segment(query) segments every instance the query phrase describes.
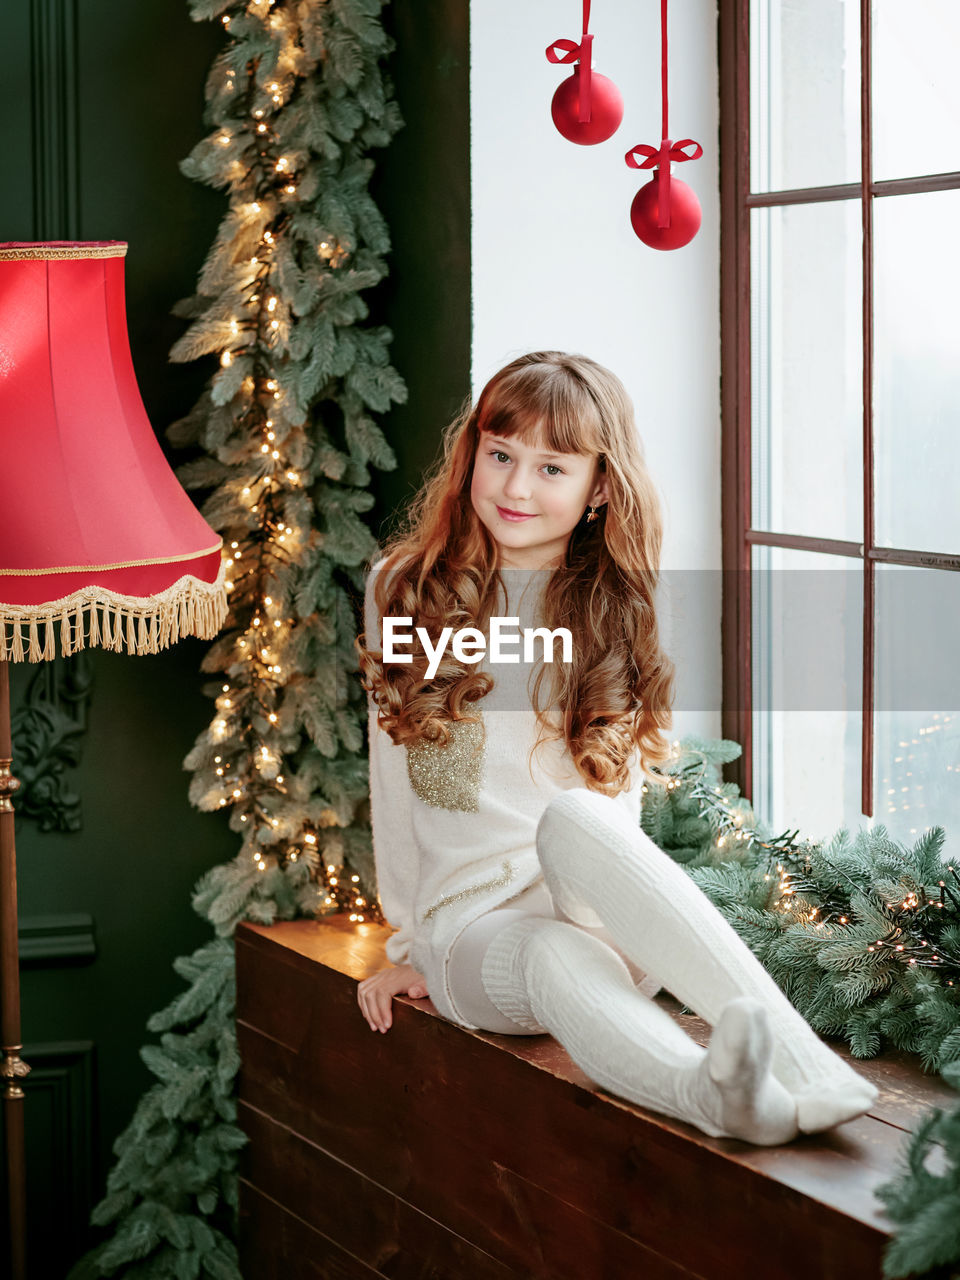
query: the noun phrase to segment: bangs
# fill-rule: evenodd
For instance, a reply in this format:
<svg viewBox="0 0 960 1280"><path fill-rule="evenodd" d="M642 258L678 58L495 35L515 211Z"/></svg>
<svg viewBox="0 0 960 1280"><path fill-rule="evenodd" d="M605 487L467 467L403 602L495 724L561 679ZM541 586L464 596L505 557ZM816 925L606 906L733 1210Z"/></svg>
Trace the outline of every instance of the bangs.
<svg viewBox="0 0 960 1280"><path fill-rule="evenodd" d="M594 397L580 379L567 370L555 365L527 365L489 387L479 411L477 430L506 438L518 438L530 447L540 443L552 452L596 456L604 452L601 416Z"/></svg>

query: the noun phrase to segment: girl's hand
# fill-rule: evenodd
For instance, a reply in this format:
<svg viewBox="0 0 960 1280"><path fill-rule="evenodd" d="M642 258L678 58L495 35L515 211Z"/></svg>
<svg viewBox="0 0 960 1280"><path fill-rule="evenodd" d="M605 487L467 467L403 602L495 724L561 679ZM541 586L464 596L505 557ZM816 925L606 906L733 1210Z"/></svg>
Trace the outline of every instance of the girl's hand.
<svg viewBox="0 0 960 1280"><path fill-rule="evenodd" d="M387 967L358 984L358 1001L364 1016L373 1030L384 1032L392 1025L392 997L397 994L407 994L414 998L424 998L428 994L424 976L408 964Z"/></svg>

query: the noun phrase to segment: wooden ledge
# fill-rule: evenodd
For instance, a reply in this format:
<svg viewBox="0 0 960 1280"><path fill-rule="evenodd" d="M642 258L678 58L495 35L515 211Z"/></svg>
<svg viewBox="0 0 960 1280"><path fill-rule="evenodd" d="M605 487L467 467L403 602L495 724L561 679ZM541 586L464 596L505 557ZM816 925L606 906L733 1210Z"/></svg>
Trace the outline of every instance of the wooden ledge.
<svg viewBox="0 0 960 1280"><path fill-rule="evenodd" d="M395 997L393 1027L385 1034L371 1031L358 1006L355 984L386 965L383 947L390 929L336 918L322 923L295 920L268 927L242 923L236 932L240 1123L252 1140L241 1156L241 1263L244 1276L275 1277L499 1278L605 1280L758 1275L768 1280L813 1276L820 1280L878 1279L890 1225L873 1190L893 1175L906 1134L931 1105L954 1105L954 1091L900 1053L861 1062L832 1045L881 1091L873 1112L828 1132L772 1149L707 1136L691 1126L627 1102L594 1086L552 1037L469 1032L440 1017L430 1000ZM711 1028L664 994L657 1001L698 1043L706 1044Z"/></svg>

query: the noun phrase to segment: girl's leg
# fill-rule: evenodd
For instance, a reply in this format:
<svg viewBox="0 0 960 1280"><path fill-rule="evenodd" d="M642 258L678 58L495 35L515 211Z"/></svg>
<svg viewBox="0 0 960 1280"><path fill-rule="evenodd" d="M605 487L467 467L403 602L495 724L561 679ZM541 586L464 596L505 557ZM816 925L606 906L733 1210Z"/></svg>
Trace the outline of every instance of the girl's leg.
<svg viewBox="0 0 960 1280"><path fill-rule="evenodd" d="M767 1010L774 1037L772 1072L797 1100L799 1128L806 1133L824 1129L865 1112L876 1099L877 1091L823 1043L739 936L688 875L605 795L577 788L555 798L545 810L538 827L536 848L557 910L585 902L601 917L618 945L649 974L712 1025L717 1025L727 1004L741 997L753 998Z"/></svg>
<svg viewBox="0 0 960 1280"><path fill-rule="evenodd" d="M769 1071L773 1044L764 1008L753 1000L735 1000L725 1009L706 1051L694 1043L661 1008L637 989L623 959L597 937L569 922L499 908L466 928L454 948L450 971L459 1008L482 1027L483 1009L462 999L469 990L463 979L471 963L478 965L484 990L495 1013L488 1029L517 1034L552 1033L590 1078L613 1094L692 1124L711 1136L740 1138L761 1145L778 1145L797 1135L796 1102Z"/></svg>
<svg viewBox="0 0 960 1280"><path fill-rule="evenodd" d="M562 913L558 913L543 875L511 901L507 906L495 908L470 926L473 947L461 949L461 957L468 949L474 953L503 926L490 916L499 917L506 911L511 911L515 917L525 914L553 918L562 918ZM478 1009L489 1013L493 1008L484 992L479 976L479 966L473 963L473 955L458 965L456 960L458 940L450 960L450 980L455 990L454 975L458 980L459 988ZM577 924L573 921L568 921L603 941L620 956L641 991L652 998L659 992L661 984L655 976L646 974L618 945L604 924L599 923L595 925ZM467 1019L481 1026L481 1019L471 1017ZM505 1028L504 1033L510 1033L511 1028Z"/></svg>
<svg viewBox="0 0 960 1280"><path fill-rule="evenodd" d="M512 923L533 918L534 913L526 908L508 906L494 909L468 925L454 943L448 962L448 980L456 1008L466 1020L485 1031L510 1035L526 1035L546 1033L546 1027L535 1025L528 1019L521 1023L501 1011L492 1001L486 991L481 976L482 962L487 949L495 937ZM535 911L542 918L554 918L552 910ZM545 887L543 897L550 899Z"/></svg>

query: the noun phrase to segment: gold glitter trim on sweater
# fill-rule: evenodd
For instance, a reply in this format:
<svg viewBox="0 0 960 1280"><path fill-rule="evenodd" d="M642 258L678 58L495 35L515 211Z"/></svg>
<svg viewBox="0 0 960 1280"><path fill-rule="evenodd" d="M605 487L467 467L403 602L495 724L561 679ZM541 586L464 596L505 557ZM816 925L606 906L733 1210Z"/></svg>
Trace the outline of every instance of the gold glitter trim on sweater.
<svg viewBox="0 0 960 1280"><path fill-rule="evenodd" d="M486 747L486 734L481 712L479 722L453 721L449 726L451 737L447 745L422 739L406 749L407 772L413 790L420 799L433 807L453 811L478 812Z"/></svg>
<svg viewBox="0 0 960 1280"><path fill-rule="evenodd" d="M503 863L503 874L477 885L468 888L442 898L425 912L422 919L422 923L443 906L487 890L505 885L514 877L515 871L509 859L505 859Z"/></svg>

